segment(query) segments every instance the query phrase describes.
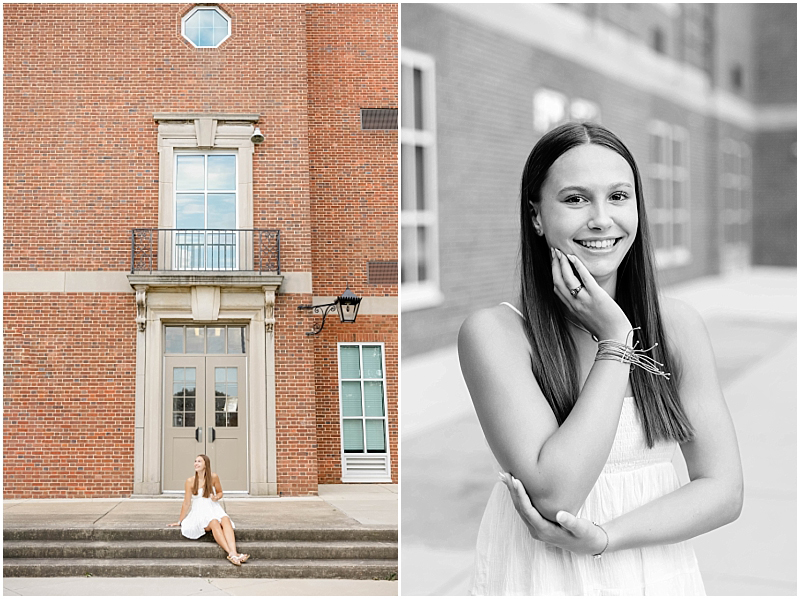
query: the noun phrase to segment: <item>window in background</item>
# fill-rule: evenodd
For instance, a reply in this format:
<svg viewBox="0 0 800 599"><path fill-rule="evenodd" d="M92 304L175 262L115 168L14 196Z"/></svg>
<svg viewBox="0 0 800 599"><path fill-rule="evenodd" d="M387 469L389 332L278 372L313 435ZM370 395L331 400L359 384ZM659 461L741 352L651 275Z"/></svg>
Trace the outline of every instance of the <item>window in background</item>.
<svg viewBox="0 0 800 599"><path fill-rule="evenodd" d="M689 191L689 153L688 133L684 128L657 121L652 121L649 128L649 144L648 187L645 191L648 208L648 215L657 265L662 268L682 265L691 262Z"/></svg>
<svg viewBox="0 0 800 599"><path fill-rule="evenodd" d="M565 94L543 87L534 94L533 103L533 119L534 133L543 134L555 127L568 121L585 121L600 122L600 109L598 104L582 98L569 99Z"/></svg>
<svg viewBox="0 0 800 599"><path fill-rule="evenodd" d="M384 344L368 343L339 343L339 382L342 450L342 482L391 482L389 459L384 353Z"/></svg>
<svg viewBox="0 0 800 599"><path fill-rule="evenodd" d="M435 98L435 65L431 57L404 49L401 53L401 176L401 286L402 310L406 311L438 305L444 300L439 285L438 225L437 192Z"/></svg>
<svg viewBox="0 0 800 599"><path fill-rule="evenodd" d="M712 43L711 6L707 4L695 3L680 3L683 40L683 60L687 63L702 69L707 73L711 75Z"/></svg>
<svg viewBox="0 0 800 599"><path fill-rule="evenodd" d="M726 138L721 145L722 162L721 179L722 204L720 213L721 241L721 268L728 272L749 266L752 243L752 208L751 175L752 161L750 148L747 144Z"/></svg>

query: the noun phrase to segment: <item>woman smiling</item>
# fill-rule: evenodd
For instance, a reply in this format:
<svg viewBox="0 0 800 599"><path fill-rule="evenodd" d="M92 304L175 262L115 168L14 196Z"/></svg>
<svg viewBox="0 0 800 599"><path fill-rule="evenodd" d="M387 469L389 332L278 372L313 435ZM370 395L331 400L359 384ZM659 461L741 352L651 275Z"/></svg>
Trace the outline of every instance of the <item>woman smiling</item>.
<svg viewBox="0 0 800 599"><path fill-rule="evenodd" d="M477 312L465 321L458 337L462 371L487 440L503 471L488 503L479 533L473 594L573 594L672 595L705 594L694 552L684 541L735 520L741 510L743 483L735 432L717 380L713 353L703 322L693 308L659 297L639 172L631 153L613 133L594 123L568 123L544 135L532 150L523 172L521 196L521 291L519 300ZM671 460L678 444L686 460L691 481L681 488Z"/></svg>

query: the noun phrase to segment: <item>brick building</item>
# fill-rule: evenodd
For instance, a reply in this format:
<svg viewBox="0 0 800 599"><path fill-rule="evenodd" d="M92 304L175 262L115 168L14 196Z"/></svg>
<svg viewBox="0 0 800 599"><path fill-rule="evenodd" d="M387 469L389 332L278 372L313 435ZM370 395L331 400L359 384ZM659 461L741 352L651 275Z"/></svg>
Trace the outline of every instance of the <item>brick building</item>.
<svg viewBox="0 0 800 599"><path fill-rule="evenodd" d="M401 274L404 358L454 345L459 325L470 312L517 296L518 216L519 182L526 157L543 132L566 120L597 120L619 135L636 158L641 171L661 280L664 285L756 265L796 266L796 4L528 4L403 4L401 19L401 96L402 227Z"/></svg>
<svg viewBox="0 0 800 599"><path fill-rule="evenodd" d="M318 483L397 481L397 131L397 5L385 4L13 4L4 6L4 497L9 498L123 497L181 491L195 455L207 452L227 491L255 495L315 495ZM331 303L347 287L362 299L355 324L343 323L332 313L318 335L308 335L323 318L298 306Z"/></svg>

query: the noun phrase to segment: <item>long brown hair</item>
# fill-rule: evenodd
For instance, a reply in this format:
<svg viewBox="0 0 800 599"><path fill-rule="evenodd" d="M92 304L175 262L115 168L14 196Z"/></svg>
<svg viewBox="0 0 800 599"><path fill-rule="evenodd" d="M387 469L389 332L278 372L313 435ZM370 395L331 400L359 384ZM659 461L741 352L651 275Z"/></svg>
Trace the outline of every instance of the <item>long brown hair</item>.
<svg viewBox="0 0 800 599"><path fill-rule="evenodd" d="M204 486L203 484L204 497L208 498L210 496L212 485L212 477L210 459L208 456L202 454L197 457L203 458L205 465ZM196 495L199 487L199 474L196 470L194 482L192 488L192 495Z"/></svg>
<svg viewBox="0 0 800 599"><path fill-rule="evenodd" d="M634 175L638 217L638 231L632 246L619 267L616 288L616 301L634 326L642 327L636 335L641 347L648 348L659 343L650 355L672 374L670 379L655 376L635 367L629 377L648 444L651 448L655 441L673 439L681 443L692 438L693 430L681 404L679 396L680 366L667 346L659 302L652 249L639 170L627 147L610 131L599 125L588 123L567 123L550 131L539 140L529 155L523 172L521 188L521 302L525 320L525 328L532 350L532 371L560 426L567 418L579 394L576 348L569 331L563 307L554 292L548 245L545 239L535 234L533 226L534 207L541 201L541 189L554 162L567 151L581 144L598 144L613 150L627 161Z"/></svg>

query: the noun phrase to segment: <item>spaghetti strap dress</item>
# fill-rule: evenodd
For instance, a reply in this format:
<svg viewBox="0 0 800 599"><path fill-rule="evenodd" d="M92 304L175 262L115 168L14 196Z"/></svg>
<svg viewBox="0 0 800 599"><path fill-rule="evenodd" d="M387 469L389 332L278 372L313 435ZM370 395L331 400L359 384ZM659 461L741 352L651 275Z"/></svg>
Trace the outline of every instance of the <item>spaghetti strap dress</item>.
<svg viewBox="0 0 800 599"><path fill-rule="evenodd" d="M578 555L534 539L516 510L506 486L501 482L496 482L483 516L478 535L475 564L470 593L474 595L706 595L695 554L689 542L630 549L607 553L597 560L590 555ZM625 397L619 423L607 462L577 516L602 524L680 488L680 484L672 462L678 444L673 441L657 443L649 449L633 397Z"/></svg>
<svg viewBox="0 0 800 599"><path fill-rule="evenodd" d="M181 531L182 535L190 539L198 539L206 533L205 529L212 520L216 520L221 521L227 514L219 503L212 500L211 496L207 497L203 497L203 488L199 487L196 495L192 495L192 501L189 514L185 517L181 523ZM212 487L212 495L216 489ZM231 521L231 525L235 528L233 521Z"/></svg>

